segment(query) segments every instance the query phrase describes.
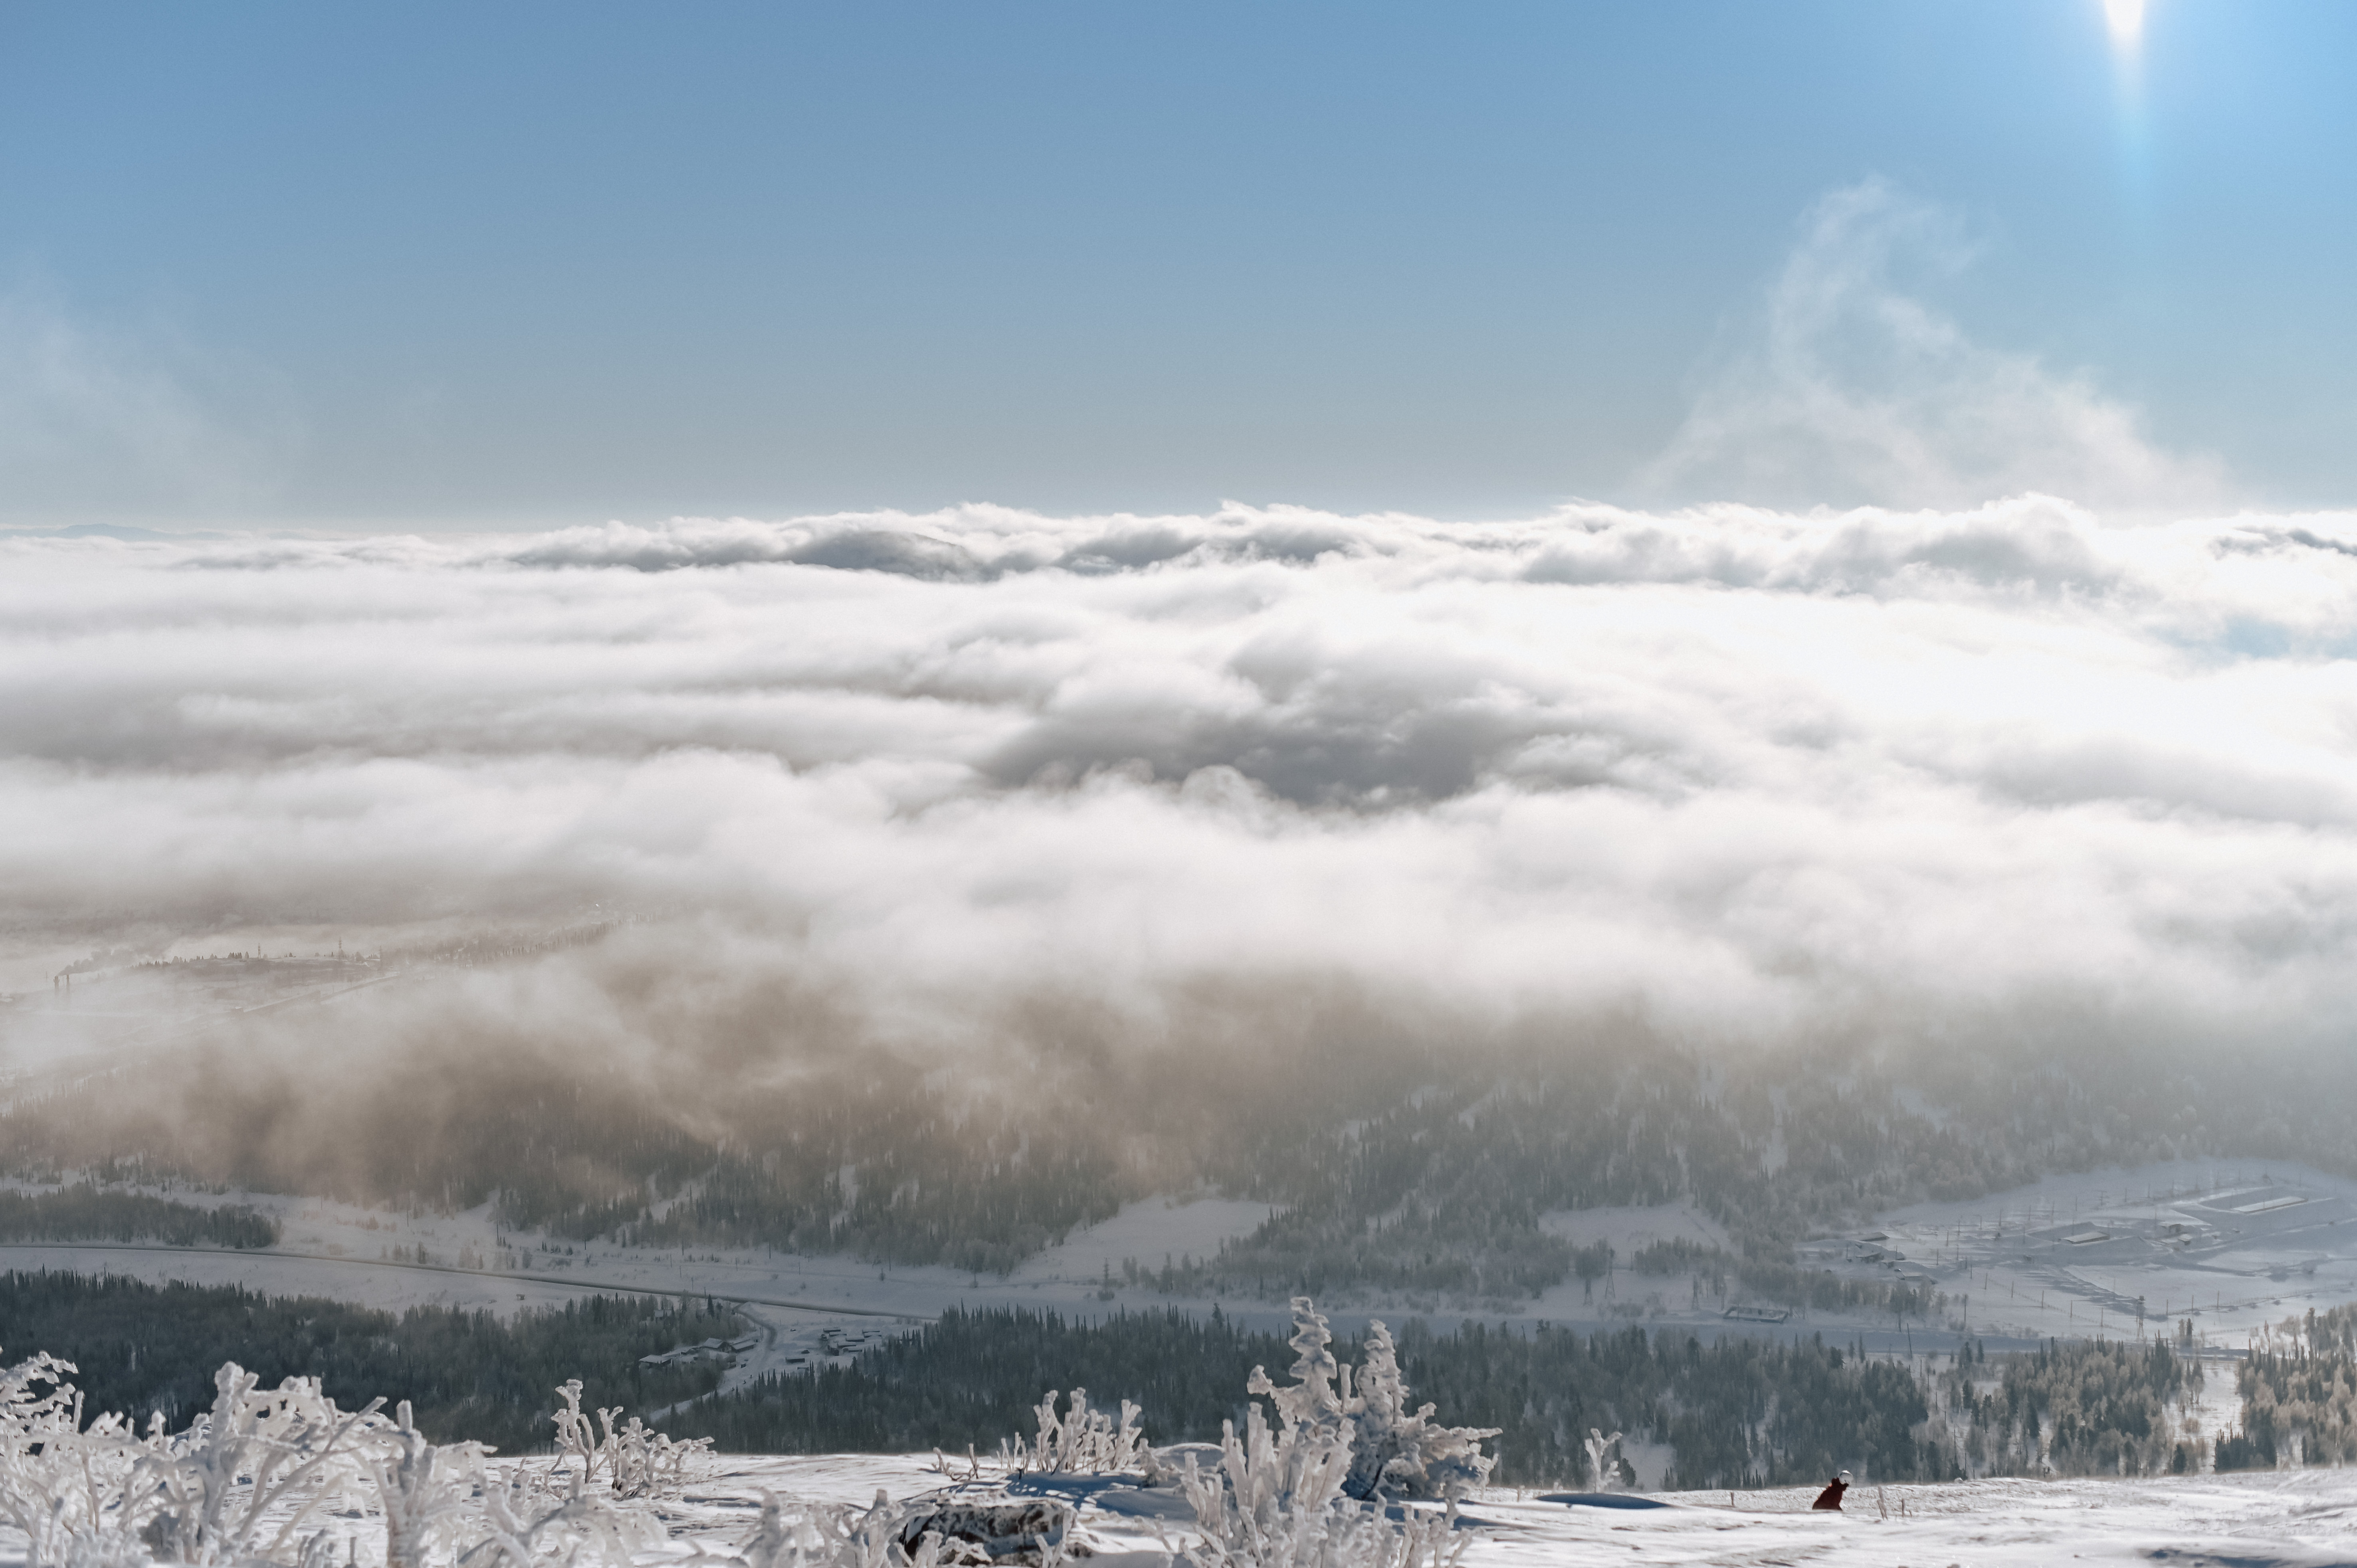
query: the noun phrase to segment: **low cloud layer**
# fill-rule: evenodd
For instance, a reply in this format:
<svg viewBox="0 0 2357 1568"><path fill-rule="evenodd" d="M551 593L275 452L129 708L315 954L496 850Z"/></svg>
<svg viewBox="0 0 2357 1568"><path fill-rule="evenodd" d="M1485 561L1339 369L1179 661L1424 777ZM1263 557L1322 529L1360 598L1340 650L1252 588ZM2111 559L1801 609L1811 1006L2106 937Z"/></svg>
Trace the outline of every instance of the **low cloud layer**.
<svg viewBox="0 0 2357 1568"><path fill-rule="evenodd" d="M2071 1007L2223 1040L2330 1038L2357 1021L2357 516L2238 517L2119 530L2065 502L2033 496L1949 512L1791 515L1737 508L1658 515L1592 507L1496 525L1233 508L1205 517L1057 519L996 510L582 530L531 536L176 542L0 538L0 895L17 930L145 920L192 930L270 921L398 932L468 920L560 924L597 912L748 932L874 1004L942 1016L1032 991L1145 995L1166 984L1318 973L1426 995L1476 1014L1555 1006L1631 1010L1698 1037L1779 1037L1832 1018Z"/></svg>

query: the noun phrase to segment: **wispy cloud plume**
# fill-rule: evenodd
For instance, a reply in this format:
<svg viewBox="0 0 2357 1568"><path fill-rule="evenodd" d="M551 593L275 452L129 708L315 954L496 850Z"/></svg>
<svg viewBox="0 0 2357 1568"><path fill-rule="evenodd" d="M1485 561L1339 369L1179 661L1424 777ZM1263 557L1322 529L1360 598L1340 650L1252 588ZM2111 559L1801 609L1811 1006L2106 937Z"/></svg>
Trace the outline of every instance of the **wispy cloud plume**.
<svg viewBox="0 0 2357 1568"><path fill-rule="evenodd" d="M1705 382L1674 440L1641 478L1653 493L1682 498L1737 498L1767 503L1955 507L2030 491L2067 497L2102 511L2179 516L2222 504L2226 476L2215 459L2165 451L2143 434L2136 410L2104 394L2085 374L2058 374L2031 356L1984 347L1910 288L1910 279L1951 274L1968 264L1972 250L1957 215L1878 178L1831 192L1813 208L1752 331Z"/></svg>
<svg viewBox="0 0 2357 1568"><path fill-rule="evenodd" d="M23 287L0 295L0 516L21 526L121 513L202 514L259 499L269 492L280 467L283 430L260 428L226 413L223 400L167 335L93 323L72 313L45 290Z"/></svg>

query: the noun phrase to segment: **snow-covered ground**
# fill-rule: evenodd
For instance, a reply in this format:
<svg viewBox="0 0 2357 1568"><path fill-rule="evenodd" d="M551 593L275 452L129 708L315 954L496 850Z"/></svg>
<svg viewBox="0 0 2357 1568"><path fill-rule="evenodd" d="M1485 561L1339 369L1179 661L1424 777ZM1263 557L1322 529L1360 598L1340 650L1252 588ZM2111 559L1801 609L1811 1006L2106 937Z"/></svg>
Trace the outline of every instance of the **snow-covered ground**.
<svg viewBox="0 0 2357 1568"><path fill-rule="evenodd" d="M1841 1514L1810 1512L1813 1488L1618 1497L1627 1508L1545 1499L1567 1495L1485 1491L1465 1505L1468 1568L1561 1563L1895 1565L2043 1565L2075 1562L2287 1568L2357 1563L2357 1472L2320 1470L2138 1481L2001 1481L1857 1488ZM764 1487L806 1500L866 1505L879 1488L902 1500L942 1486L931 1457L842 1455L799 1458L721 1457L713 1475L673 1506L678 1546L735 1547L748 1531ZM1175 1544L1188 1537L1189 1517L1174 1494L1103 1477L1044 1477L1033 1487L1079 1504L1079 1528L1102 1561L1159 1562L1156 1523Z"/></svg>
<svg viewBox="0 0 2357 1568"><path fill-rule="evenodd" d="M1677 1240L1733 1251L1736 1245L1723 1226L1689 1202L1643 1207L1613 1207L1545 1211L1537 1219L1540 1229L1581 1248L1599 1243L1610 1245L1623 1261L1648 1245Z"/></svg>
<svg viewBox="0 0 2357 1568"><path fill-rule="evenodd" d="M1011 1274L1009 1283L1024 1286L1049 1283L1073 1285L1089 1294L1100 1290L1107 1278L1120 1283L1125 1261L1155 1270L1186 1257L1200 1259L1216 1254L1222 1240L1246 1236L1277 1212L1267 1204L1199 1197L1190 1198L1157 1197L1128 1204L1111 1219L1071 1233L1065 1241L1028 1259Z"/></svg>
<svg viewBox="0 0 2357 1568"><path fill-rule="evenodd" d="M1460 1510L1465 1568L1615 1563L1638 1568L1803 1563L1833 1568L1954 1564L1958 1568L2037 1568L2065 1563L2162 1564L2189 1568L2357 1568L2357 1471L2309 1470L2146 1480L2006 1481L1854 1487L1842 1513L1812 1512L1813 1487L1664 1495L1534 1493L1494 1487L1470 1497ZM670 1546L640 1554L642 1564L735 1553L750 1537L765 1490L802 1502L866 1507L882 1491L899 1502L997 1489L952 1486L928 1455L718 1456L682 1497L659 1505ZM1076 1540L1101 1568L1157 1568L1193 1537L1191 1515L1175 1487L1147 1488L1135 1477L1044 1477L1013 1484L1016 1495L1060 1497L1077 1507ZM0 1566L25 1563L22 1536L0 1530ZM348 1529L380 1529L371 1520L355 1520Z"/></svg>
<svg viewBox="0 0 2357 1568"><path fill-rule="evenodd" d="M2039 1568L2068 1563L2169 1564L2176 1568L2357 1568L2357 1471L2309 1470L2148 1480L1998 1481L1854 1488L1842 1513L1811 1512L1812 1488L1606 1497L1491 1489L1471 1497L1461 1509L1465 1568L1607 1563L1658 1568L1808 1563L1824 1567ZM679 1498L658 1505L671 1542L640 1556L645 1565L735 1553L750 1537L765 1490L799 1501L865 1507L881 1491L902 1502L955 1491L927 1455L721 1456ZM1174 1489L1144 1487L1135 1477L1045 1477L1015 1485L1018 1494L1060 1497L1077 1506L1076 1536L1101 1568L1160 1568L1166 1550L1192 1539L1191 1516ZM25 1563L23 1536L0 1530L0 1566ZM356 1520L348 1528L382 1529L371 1520Z"/></svg>
<svg viewBox="0 0 2357 1568"><path fill-rule="evenodd" d="M1953 1297L1969 1294L1972 1326L1995 1337L2136 1336L2140 1303L2146 1332L2190 1319L2197 1337L2211 1345L2241 1348L2260 1327L2296 1315L2357 1300L2357 1182L2287 1162L2254 1161L2169 1163L2050 1176L2034 1186L1962 1203L1921 1205L1885 1215L1861 1235L1879 1232L1903 1269L1920 1269Z"/></svg>
<svg viewBox="0 0 2357 1568"><path fill-rule="evenodd" d="M496 1226L488 1206L446 1215L373 1210L317 1199L175 1188L156 1195L197 1206L247 1205L280 1221L284 1237L276 1249L248 1251L77 1243L0 1245L0 1267L66 1269L203 1283L235 1283L274 1294L315 1294L393 1309L430 1303L509 1312L604 1289L718 1296L745 1303L782 1322L875 1316L920 1322L957 1304L1045 1306L1085 1317L1163 1302L1209 1310L1211 1300L1124 1289L1106 1298L1102 1281L1129 1257L1159 1267L1165 1257L1213 1252L1222 1238L1247 1233L1270 1213L1266 1206L1209 1198L1135 1202L1102 1224L1079 1230L1003 1279L938 1267L886 1267L843 1255L802 1255L757 1248L639 1248L564 1241ZM1246 1319L1275 1326L1287 1321L1283 1304L1245 1304ZM45 1190L13 1181L16 1190Z"/></svg>
<svg viewBox="0 0 2357 1568"><path fill-rule="evenodd" d="M1521 1563L1739 1564L1795 1563L1887 1568L1893 1564L2022 1565L2109 1562L2250 1568L2357 1564L2357 1477L2347 1472L2321 1471L2147 1481L2005 1481L1896 1487L1854 1493L1843 1513L1811 1512L1812 1488L1726 1494L1673 1494L1657 1508L1607 1508L1489 1496L1466 1511L1478 1521L1465 1560L1469 1568Z"/></svg>
<svg viewBox="0 0 2357 1568"><path fill-rule="evenodd" d="M1897 1324L1882 1314L1793 1312L1783 1325L1746 1325L1747 1332L1861 1337L1874 1350L1949 1350L1965 1332L1996 1348L2031 1345L2049 1337L2136 1337L2190 1321L2196 1339L2212 1349L2240 1351L2259 1331L2289 1316L2357 1301L2357 1182L2285 1161L2167 1162L2053 1176L2033 1185L1961 1202L1910 1206L1802 1246L1802 1263L1860 1279L1923 1281L1951 1299L1944 1322ZM1723 1308L1742 1299L1735 1289L1724 1304L1691 1276L1641 1277L1623 1269L1588 1292L1576 1280L1555 1285L1527 1314L1568 1325L1619 1318L1661 1327L1728 1327ZM1677 1239L1731 1248L1709 1217L1682 1205L1549 1213L1541 1224L1577 1245L1609 1241L1625 1262L1641 1246Z"/></svg>

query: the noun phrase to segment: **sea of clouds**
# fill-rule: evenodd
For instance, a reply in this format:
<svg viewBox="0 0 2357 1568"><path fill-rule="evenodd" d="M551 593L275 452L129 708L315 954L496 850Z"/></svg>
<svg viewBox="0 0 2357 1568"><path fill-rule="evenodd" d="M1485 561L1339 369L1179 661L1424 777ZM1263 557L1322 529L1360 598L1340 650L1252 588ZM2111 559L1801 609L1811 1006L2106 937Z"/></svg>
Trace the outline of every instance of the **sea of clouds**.
<svg viewBox="0 0 2357 1568"><path fill-rule="evenodd" d="M2054 1004L2216 1039L2329 1039L2357 1018L2357 516L2232 516L2124 526L2038 494L1948 511L1566 509L1529 520L1470 524L1232 505L1209 516L1057 518L996 509L442 537L0 540L0 901L14 929L403 929L621 918L759 943L874 996L947 1010L1026 987L1135 991L1209 977L1344 976L1478 1010L1612 1007L1711 1037L1776 1037L1867 1006L2003 1011Z"/></svg>

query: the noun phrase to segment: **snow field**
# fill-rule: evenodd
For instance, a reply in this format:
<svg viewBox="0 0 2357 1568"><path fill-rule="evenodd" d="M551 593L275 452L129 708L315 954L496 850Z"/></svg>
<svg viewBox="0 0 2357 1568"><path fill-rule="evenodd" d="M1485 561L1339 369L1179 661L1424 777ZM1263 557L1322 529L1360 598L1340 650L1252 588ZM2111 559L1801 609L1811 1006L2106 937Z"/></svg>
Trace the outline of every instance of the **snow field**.
<svg viewBox="0 0 2357 1568"><path fill-rule="evenodd" d="M2357 1473L2306 1471L2153 1480L1996 1481L1857 1489L1842 1514L1812 1513L1813 1487L1677 1496L1655 1508L1598 1507L1541 1500L1541 1495L1491 1488L1469 1497L1463 1509L1464 1568L1514 1568L1540 1564L1716 1565L1802 1563L1834 1568L1957 1564L1966 1568L2040 1568L2071 1562L2287 1568L2357 1564ZM903 1502L944 1489L930 1455L718 1456L709 1476L662 1507L672 1539L656 1559L736 1551L750 1530L765 1489L803 1501L865 1507L880 1488ZM1191 1515L1174 1489L1136 1485L1136 1478L1043 1476L1017 1485L1020 1494L1061 1497L1077 1507L1079 1534L1103 1568L1161 1568L1165 1540L1177 1546L1191 1537Z"/></svg>
<svg viewBox="0 0 2357 1568"><path fill-rule="evenodd" d="M1919 1205L1882 1215L1867 1229L1953 1298L1969 1294L1971 1329L1991 1340L2136 1336L2139 1298L2147 1336L2190 1318L2198 1342L2239 1352L2259 1330L2287 1316L2357 1301L2357 1182L2283 1161L2173 1162L2052 1176L2029 1187L1960 1203Z"/></svg>
<svg viewBox="0 0 2357 1568"><path fill-rule="evenodd" d="M1659 1508L1607 1508L1543 1501L1540 1495L1491 1487L1463 1504L1464 1568L1515 1568L1541 1564L1718 1565L1801 1563L1824 1567L2036 1568L2072 1562L2283 1568L2357 1564L2357 1472L2319 1470L2148 1480L2015 1480L1857 1489L1842 1515L1810 1513L1813 1487L1677 1496ZM651 1568L703 1554L735 1554L751 1532L765 1489L801 1501L866 1507L880 1489L905 1502L945 1487L931 1454L901 1455L716 1456L705 1477L659 1506L669 1541L639 1555ZM1155 1526L1175 1545L1189 1537L1189 1516L1177 1493L1117 1477L1047 1477L1022 1484L1025 1494L1064 1497L1079 1509L1078 1531L1103 1568L1157 1568L1165 1556ZM27 1562L22 1534L0 1530L0 1566L18 1568Z"/></svg>

